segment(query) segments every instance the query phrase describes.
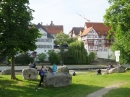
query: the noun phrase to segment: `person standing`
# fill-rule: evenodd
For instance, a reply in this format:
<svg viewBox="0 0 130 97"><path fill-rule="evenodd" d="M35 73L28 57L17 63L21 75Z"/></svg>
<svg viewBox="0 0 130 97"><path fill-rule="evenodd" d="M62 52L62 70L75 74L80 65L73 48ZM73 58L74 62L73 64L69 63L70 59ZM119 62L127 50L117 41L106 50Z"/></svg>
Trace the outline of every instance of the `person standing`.
<svg viewBox="0 0 130 97"><path fill-rule="evenodd" d="M39 70L40 79L39 86L41 86L41 84L43 81L46 71L44 70L44 66L42 66L40 72Z"/></svg>

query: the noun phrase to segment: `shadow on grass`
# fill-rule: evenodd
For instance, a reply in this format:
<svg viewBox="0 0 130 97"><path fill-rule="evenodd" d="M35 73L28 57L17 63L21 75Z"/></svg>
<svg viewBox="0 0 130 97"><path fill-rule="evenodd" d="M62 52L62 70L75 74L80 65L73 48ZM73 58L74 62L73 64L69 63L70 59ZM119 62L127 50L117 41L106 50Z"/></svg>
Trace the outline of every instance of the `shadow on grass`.
<svg viewBox="0 0 130 97"><path fill-rule="evenodd" d="M2 77L0 77L0 78L4 78Z"/></svg>
<svg viewBox="0 0 130 97"><path fill-rule="evenodd" d="M4 88L0 90L1 94L0 92L1 96L0 97L27 97L25 96L30 97L84 97L88 94L93 92L99 89L103 88L104 87L99 87L86 85L80 84L75 84L69 85L71 86L57 88L53 87L49 88L51 87L48 88L44 87L42 89L38 89L38 87L36 87L36 83L38 82L34 83L36 82L29 84L27 83L29 82L23 84L28 84L23 86L24 85L20 85L22 84L14 85L7 86ZM23 82L21 81L20 81L21 83Z"/></svg>

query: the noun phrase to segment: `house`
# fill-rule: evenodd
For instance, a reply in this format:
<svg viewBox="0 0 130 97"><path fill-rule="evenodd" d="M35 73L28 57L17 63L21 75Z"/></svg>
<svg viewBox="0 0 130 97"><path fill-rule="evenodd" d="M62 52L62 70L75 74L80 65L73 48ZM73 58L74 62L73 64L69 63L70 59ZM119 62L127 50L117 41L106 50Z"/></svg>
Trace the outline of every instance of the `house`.
<svg viewBox="0 0 130 97"><path fill-rule="evenodd" d="M54 21L51 21L50 25L43 25L43 26L47 32L55 38L56 35L61 32L64 32L63 27L63 25L56 25L52 22Z"/></svg>
<svg viewBox="0 0 130 97"><path fill-rule="evenodd" d="M38 23L37 27L39 31L42 35L41 38L38 38L36 43L37 47L38 48L34 51L38 54L42 53L46 53L50 50L53 50L54 48L54 40L53 36L52 36L47 32L49 31L45 31L47 30L39 23Z"/></svg>
<svg viewBox="0 0 130 97"><path fill-rule="evenodd" d="M71 31L69 32L69 36L70 38L74 38L75 37L79 39L77 40L80 40L80 36L84 29L84 27L73 27Z"/></svg>
<svg viewBox="0 0 130 97"><path fill-rule="evenodd" d="M84 42L85 48L89 54L91 52L96 52L94 53L98 56L96 57L103 58L108 58L112 57L112 53L110 49L111 43L112 45L113 40L107 39L108 32L111 28L112 27L107 27L102 23L90 22L86 22L85 25L85 29L81 35L81 40Z"/></svg>

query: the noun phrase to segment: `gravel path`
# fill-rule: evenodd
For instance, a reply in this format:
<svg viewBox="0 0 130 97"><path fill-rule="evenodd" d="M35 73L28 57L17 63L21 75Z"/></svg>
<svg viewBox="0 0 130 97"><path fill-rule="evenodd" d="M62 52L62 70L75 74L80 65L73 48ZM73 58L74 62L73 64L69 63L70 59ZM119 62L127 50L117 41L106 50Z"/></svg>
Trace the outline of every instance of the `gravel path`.
<svg viewBox="0 0 130 97"><path fill-rule="evenodd" d="M110 90L119 88L121 85L125 84L127 83L118 83L111 85L99 90L88 95L85 97L101 97L109 92Z"/></svg>

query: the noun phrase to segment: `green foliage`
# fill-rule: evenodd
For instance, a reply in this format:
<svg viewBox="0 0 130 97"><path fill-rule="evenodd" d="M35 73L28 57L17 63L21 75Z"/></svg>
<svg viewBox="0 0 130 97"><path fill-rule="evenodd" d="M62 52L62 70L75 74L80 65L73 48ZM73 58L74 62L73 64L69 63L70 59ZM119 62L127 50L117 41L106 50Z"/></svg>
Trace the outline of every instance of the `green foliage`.
<svg viewBox="0 0 130 97"><path fill-rule="evenodd" d="M69 47L68 53L66 59L66 63L69 64L79 64L80 65L89 63L88 62L88 56L87 52L84 47L84 43L80 41L76 41L72 43L71 43Z"/></svg>
<svg viewBox="0 0 130 97"><path fill-rule="evenodd" d="M62 32L60 32L60 33L56 35L55 40L56 41L54 41L56 45L61 45L68 44L68 45L73 42L77 40L77 38L69 38L69 35L66 34Z"/></svg>
<svg viewBox="0 0 130 97"><path fill-rule="evenodd" d="M76 41L77 39L77 37L72 37L74 38L69 38L68 40L68 44L69 44Z"/></svg>
<svg viewBox="0 0 130 97"><path fill-rule="evenodd" d="M4 59L5 61L5 56L0 56L0 63L3 63Z"/></svg>
<svg viewBox="0 0 130 97"><path fill-rule="evenodd" d="M32 14L33 10L29 7L29 0L2 0L0 3L0 54L3 55L11 57L12 62L11 73L11 78L14 79L15 79L14 64L14 56L19 52L25 52L29 50L33 51L34 50L36 49L36 44L34 43L38 40L35 40L42 35L40 33L39 35L38 29L35 28L35 25L30 22L33 19Z"/></svg>
<svg viewBox="0 0 130 97"><path fill-rule="evenodd" d="M55 41L55 44L59 45L68 44L67 42L69 38L70 37L66 34L62 32L60 32L60 33L56 35L55 39L54 43Z"/></svg>
<svg viewBox="0 0 130 97"><path fill-rule="evenodd" d="M67 59L68 56L67 55L65 55L66 52L64 51L64 48L62 47L62 45L69 45L71 43L77 40L77 38L69 38L69 35L68 35L62 32L56 35L55 41L54 41L56 45L59 45L60 46L60 52L59 53L60 54L61 60L63 64L69 62L70 59ZM67 62L65 62L66 60ZM66 59L67 59L67 60Z"/></svg>
<svg viewBox="0 0 130 97"><path fill-rule="evenodd" d="M49 57L49 62L52 64L56 63L54 64L60 64L61 59L60 55L53 50L50 50L48 53Z"/></svg>
<svg viewBox="0 0 130 97"><path fill-rule="evenodd" d="M46 54L44 53L40 53L42 54L38 54L38 58L39 62L44 62L45 58L46 58Z"/></svg>
<svg viewBox="0 0 130 97"><path fill-rule="evenodd" d="M90 52L89 56L88 57L88 63L90 64L94 61L95 57L95 53L94 52Z"/></svg>
<svg viewBox="0 0 130 97"><path fill-rule="evenodd" d="M130 21L130 16L129 11L130 13L130 7L129 5L130 1L128 0L109 0L110 5L111 5L106 11L106 13L104 17L104 22L107 26L111 26L111 30L109 34L109 36L114 36L115 41L112 45L112 49L113 51L120 50L121 54L120 55L120 62L123 63L130 63L130 42L127 41L130 41L130 24L129 19Z"/></svg>
<svg viewBox="0 0 130 97"><path fill-rule="evenodd" d="M26 65L29 64L29 63L34 61L34 58L32 57L30 57L30 55L26 53L22 54L18 56L16 56L15 61L16 64L24 65L28 66Z"/></svg>

